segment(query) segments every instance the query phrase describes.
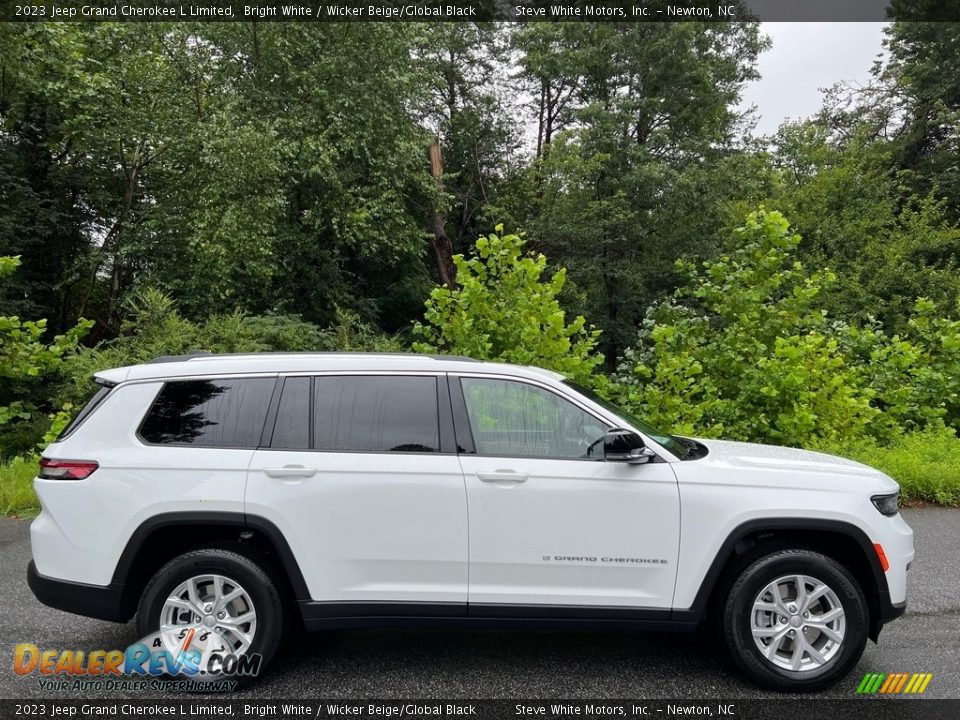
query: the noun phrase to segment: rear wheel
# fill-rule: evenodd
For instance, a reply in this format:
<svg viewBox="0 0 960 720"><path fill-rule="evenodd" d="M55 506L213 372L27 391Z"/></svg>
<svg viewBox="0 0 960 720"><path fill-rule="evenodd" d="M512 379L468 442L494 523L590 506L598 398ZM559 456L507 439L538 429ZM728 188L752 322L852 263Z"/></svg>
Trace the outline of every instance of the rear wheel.
<svg viewBox="0 0 960 720"><path fill-rule="evenodd" d="M197 672L182 671L177 677L200 681L249 679L263 670L277 650L284 628L284 609L276 585L260 565L245 555L226 549L208 548L191 551L167 563L149 581L142 596L137 617L137 626L141 636L151 638L152 648L166 650L172 658L186 657L185 652L193 652L190 665L196 665Z"/></svg>
<svg viewBox="0 0 960 720"><path fill-rule="evenodd" d="M849 571L833 559L811 550L785 548L760 557L742 568L730 587L723 602L721 622L725 643L733 658L749 677L764 687L793 691L814 691L830 686L846 675L861 656L866 642L869 622L867 605L861 588Z"/></svg>

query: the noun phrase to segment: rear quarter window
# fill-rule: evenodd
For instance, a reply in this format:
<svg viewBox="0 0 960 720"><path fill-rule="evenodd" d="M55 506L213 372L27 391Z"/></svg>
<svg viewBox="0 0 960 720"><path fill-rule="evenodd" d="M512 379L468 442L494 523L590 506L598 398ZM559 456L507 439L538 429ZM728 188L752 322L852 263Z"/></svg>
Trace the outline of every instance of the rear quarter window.
<svg viewBox="0 0 960 720"><path fill-rule="evenodd" d="M231 379L173 381L165 383L141 425L139 433L142 440L151 444L230 448L257 448L275 384L275 378L235 378Z"/></svg>
<svg viewBox="0 0 960 720"><path fill-rule="evenodd" d="M113 387L104 386L100 386L92 397L64 428L58 436L56 440L58 442L65 439L79 428L82 423L91 415L110 392Z"/></svg>

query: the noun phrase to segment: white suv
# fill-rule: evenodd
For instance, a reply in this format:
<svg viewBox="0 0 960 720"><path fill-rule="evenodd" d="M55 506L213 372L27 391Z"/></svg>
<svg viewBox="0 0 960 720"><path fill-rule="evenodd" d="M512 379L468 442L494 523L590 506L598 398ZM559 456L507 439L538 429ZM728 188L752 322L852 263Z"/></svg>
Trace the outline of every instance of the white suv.
<svg viewBox="0 0 960 720"><path fill-rule="evenodd" d="M142 635L168 628L215 629L231 652L272 657L285 627L300 618L307 629L401 624L546 627L580 626L693 629L709 621L719 628L736 663L760 685L787 690L821 689L850 672L870 638L905 609L907 571L914 555L912 531L897 512L898 484L878 471L848 460L802 450L668 436L550 371L450 357L362 354L257 354L172 357L98 373L99 392L44 455L35 485L44 509L33 523L29 584L39 600L53 607L116 622L136 618Z"/></svg>

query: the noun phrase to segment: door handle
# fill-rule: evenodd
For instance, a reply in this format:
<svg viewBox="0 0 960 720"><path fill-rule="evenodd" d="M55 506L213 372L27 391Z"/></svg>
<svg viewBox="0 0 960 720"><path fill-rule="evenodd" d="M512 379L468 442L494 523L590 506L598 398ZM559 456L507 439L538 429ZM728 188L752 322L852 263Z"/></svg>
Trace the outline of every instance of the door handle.
<svg viewBox="0 0 960 720"><path fill-rule="evenodd" d="M318 472L317 468L311 468L300 465L288 465L281 467L272 467L264 468L264 472L268 477L275 478L308 478L313 476Z"/></svg>
<svg viewBox="0 0 960 720"><path fill-rule="evenodd" d="M494 483L501 482L524 483L528 478L528 473L521 473L511 470L498 470L491 472L476 472L477 478L484 482L490 482Z"/></svg>

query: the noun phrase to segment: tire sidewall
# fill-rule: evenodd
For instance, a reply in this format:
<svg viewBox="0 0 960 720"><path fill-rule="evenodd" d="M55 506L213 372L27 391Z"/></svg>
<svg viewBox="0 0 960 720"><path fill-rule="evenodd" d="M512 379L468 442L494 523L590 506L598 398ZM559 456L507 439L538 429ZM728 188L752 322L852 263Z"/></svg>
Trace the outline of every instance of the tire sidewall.
<svg viewBox="0 0 960 720"><path fill-rule="evenodd" d="M731 587L724 610L724 635L734 660L754 679L764 686L780 690L805 691L817 690L831 685L844 676L860 658L866 643L868 627L868 611L862 591L853 576L836 561L811 551L792 550L780 552L761 558L747 567ZM751 630L752 603L765 586L779 577L792 574L807 575L827 584L836 595L845 613L845 636L839 653L823 666L815 670L796 673L777 667L764 657L754 641Z"/></svg>
<svg viewBox="0 0 960 720"><path fill-rule="evenodd" d="M245 654L259 653L262 657L261 673L276 652L283 632L283 607L276 587L264 570L252 560L235 552L218 549L192 551L168 563L160 569L147 585L142 596L137 615L137 630L142 638L159 631L161 612L166 599L179 584L191 577L208 574L219 574L239 583L248 594L257 615L257 628L251 645ZM224 679L240 679L235 676L225 674L217 677Z"/></svg>

